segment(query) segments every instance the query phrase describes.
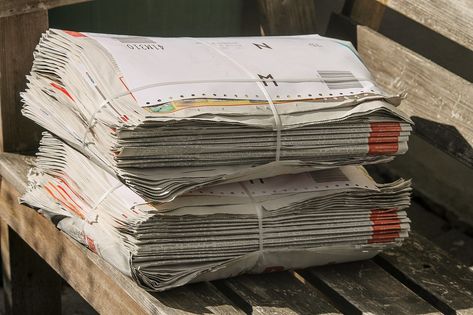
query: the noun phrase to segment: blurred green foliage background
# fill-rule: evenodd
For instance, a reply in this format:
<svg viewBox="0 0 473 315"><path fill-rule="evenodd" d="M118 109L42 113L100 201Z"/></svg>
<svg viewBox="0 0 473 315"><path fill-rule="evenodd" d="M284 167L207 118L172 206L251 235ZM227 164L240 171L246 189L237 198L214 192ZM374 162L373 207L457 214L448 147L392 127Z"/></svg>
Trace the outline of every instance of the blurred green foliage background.
<svg viewBox="0 0 473 315"><path fill-rule="evenodd" d="M52 9L49 11L50 27L93 32L137 35L160 36L232 36L241 35L243 26L241 18L245 0L97 0L89 2Z"/></svg>

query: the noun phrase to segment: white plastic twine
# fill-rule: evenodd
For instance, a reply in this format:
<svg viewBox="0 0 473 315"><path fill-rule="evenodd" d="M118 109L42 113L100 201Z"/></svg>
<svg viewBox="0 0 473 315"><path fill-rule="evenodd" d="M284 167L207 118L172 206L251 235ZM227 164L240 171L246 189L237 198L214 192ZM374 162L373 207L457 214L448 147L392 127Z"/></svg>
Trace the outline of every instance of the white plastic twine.
<svg viewBox="0 0 473 315"><path fill-rule="evenodd" d="M101 197L99 198L92 208L92 210L88 213L86 215L87 222L91 223L96 222L98 218L98 214L96 210L107 197L117 189L123 186L124 184L120 182L117 183L117 184L109 189L103 193Z"/></svg>
<svg viewBox="0 0 473 315"><path fill-rule="evenodd" d="M233 58L225 53L221 50L216 47L209 44L201 40L195 38L191 38L191 40L194 40L208 47L231 62L240 69L247 74L249 78L253 79L258 87L261 91L265 97L269 105L271 110L274 117L276 130L276 155L275 160L278 161L280 160L281 143L281 138L282 122L280 118L279 114L270 96L266 89L262 83L260 78L258 78L243 65Z"/></svg>
<svg viewBox="0 0 473 315"><path fill-rule="evenodd" d="M244 184L240 182L240 185L250 200L251 204L254 206L258 221L259 241L259 246L258 253L259 251L259 256L262 256L264 247L264 243L263 224L263 210L261 204L255 201L249 190L246 188Z"/></svg>
<svg viewBox="0 0 473 315"><path fill-rule="evenodd" d="M97 121L96 116L99 112L113 101L122 97L127 96L133 93L157 87L173 85L188 84L211 83L256 83L262 91L265 98L270 100L270 106L272 106L272 110L277 112L269 95L261 82L260 78L252 77L254 78L232 79L225 78L219 79L208 79L173 81L160 82L148 84L127 90L127 91L106 99L100 104L87 121L87 128L84 134L82 142L84 146L85 146L94 142L87 143L86 140L88 134L92 129ZM282 78L278 78L278 82L291 83L318 82L326 82L328 81L320 78L292 78L288 79ZM353 80L332 79L327 82L344 82L357 80L358 81L365 80L369 81L369 79L356 78ZM279 115L277 115L277 116L279 120Z"/></svg>

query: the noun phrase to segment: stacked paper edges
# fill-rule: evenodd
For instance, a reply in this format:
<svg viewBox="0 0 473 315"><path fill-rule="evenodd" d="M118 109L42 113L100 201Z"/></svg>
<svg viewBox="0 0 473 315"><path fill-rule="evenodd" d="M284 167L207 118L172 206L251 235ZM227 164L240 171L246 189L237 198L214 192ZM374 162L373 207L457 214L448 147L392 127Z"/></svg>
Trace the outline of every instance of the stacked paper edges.
<svg viewBox="0 0 473 315"><path fill-rule="evenodd" d="M401 180L390 184L376 184L359 165L385 162L406 151L412 121L397 108L401 97L384 94L372 81L370 74L349 43L318 36L223 38L147 38L50 30L42 38L35 52L35 58L27 89L23 94L23 113L56 135L44 134L35 167L29 174L29 188L22 201L37 208L61 229L96 252L147 289L159 291L191 282L222 278L240 274L297 268L370 258L383 249L402 242L409 230L409 221L404 210L409 206L410 182Z"/></svg>
<svg viewBox="0 0 473 315"><path fill-rule="evenodd" d="M193 39L187 38L150 38L69 32L51 29L42 38L37 48L27 89L23 94L23 114L64 140L119 177L134 191L150 200L169 201L179 195L198 187L338 166L385 162L407 151L407 142L411 129L411 120L395 107L401 102L398 96L387 95L374 85L369 72L360 60L350 43L317 36L222 38Z"/></svg>
<svg viewBox="0 0 473 315"><path fill-rule="evenodd" d="M163 290L190 282L223 278L247 272L251 273L298 268L370 258L386 248L400 243L408 234L410 224L405 211L410 201L410 182L402 180L383 185L375 183L361 166L346 166L339 168L253 180L204 188L186 194L169 203L147 202L115 178L78 152L47 133L43 138L35 167L29 175L30 186L22 201L38 208L64 231L125 273L136 279L140 285L152 290Z"/></svg>

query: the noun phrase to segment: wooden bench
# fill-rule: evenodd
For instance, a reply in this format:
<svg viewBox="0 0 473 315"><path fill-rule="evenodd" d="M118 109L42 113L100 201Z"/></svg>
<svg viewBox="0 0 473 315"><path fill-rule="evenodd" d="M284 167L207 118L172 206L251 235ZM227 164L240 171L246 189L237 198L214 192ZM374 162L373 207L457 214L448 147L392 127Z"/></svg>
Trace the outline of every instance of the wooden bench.
<svg viewBox="0 0 473 315"><path fill-rule="evenodd" d="M414 232L402 247L396 248L367 261L261 275L247 275L224 280L194 284L157 294L151 294L138 287L133 281L120 273L95 254L71 239L33 209L18 204L18 197L25 191L27 171L34 158L14 153L1 153L0 158L0 173L2 177L0 190L1 248L7 311L14 314L60 314L60 287L63 279L83 297L97 311L104 314L305 314L371 313L376 314L425 314L446 313L473 314L473 273L430 242ZM46 7L79 1L37 1L4 1L0 6L0 84L0 108L3 151L18 152L33 149L37 144L37 128L19 115L18 94L24 87L24 77L31 65L31 52L39 36L47 27ZM360 51L382 84L389 85L382 80L383 76L398 77L398 73L384 74L388 50L382 55L384 44L399 48L398 54L416 55L367 28L359 28L358 42ZM276 19L278 10L284 10L292 3L299 4L305 1L281 1L281 5L268 5L269 1L261 1L269 10L265 15L267 19ZM283 24L277 21L271 21L268 33ZM403 77L410 87L411 76ZM308 23L301 23L305 29Z"/></svg>
<svg viewBox="0 0 473 315"><path fill-rule="evenodd" d="M446 209L459 220L473 227L473 195L471 186L473 176L473 3L443 0L434 1L420 0L404 1L390 0L386 1L366 0L357 0L352 3L351 17L354 21L367 27L357 27L357 47L363 59L374 75L379 85L389 92L403 90L407 91L407 98L401 105L402 110L411 115L416 124L415 133L411 140L408 153L390 164L389 170L396 175L414 179L414 187L417 193ZM403 27L393 28L394 23L402 23ZM394 40L380 34L376 30L393 38ZM365 12L379 12L375 15L370 15ZM411 46L411 50L397 42Z"/></svg>
<svg viewBox="0 0 473 315"><path fill-rule="evenodd" d="M0 157L0 172L3 177L0 194L0 214L2 218L2 256L11 296L7 297L14 314L58 314L60 310L60 276L64 279L99 312L105 314L184 314L188 313L229 314L251 313L260 314L306 314L329 313L420 314L462 311L466 314L473 314L473 274L467 267L460 264L421 236L413 234L403 246L389 251L372 260L296 271L261 275L249 275L208 283L193 284L158 294L151 294L140 288L131 280L112 267L98 256L71 239L33 209L19 205L17 200L26 187L26 173L34 158L5 152Z"/></svg>

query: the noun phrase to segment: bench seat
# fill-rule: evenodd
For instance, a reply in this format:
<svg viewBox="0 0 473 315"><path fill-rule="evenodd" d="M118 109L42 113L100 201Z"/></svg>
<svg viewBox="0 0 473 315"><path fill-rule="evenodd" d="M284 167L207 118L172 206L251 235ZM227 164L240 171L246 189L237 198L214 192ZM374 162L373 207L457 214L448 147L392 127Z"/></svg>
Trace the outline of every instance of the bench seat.
<svg viewBox="0 0 473 315"><path fill-rule="evenodd" d="M18 234L30 247L35 252L79 293L99 312L105 314L240 314L244 313L263 314L276 314L356 313L363 312L390 314L437 313L441 312L473 314L473 273L427 240L414 233L403 246L388 251L372 260L261 275L247 275L224 280L189 285L161 293L151 294L140 288L130 279L120 273L98 256L70 238L33 209L18 204L18 197L25 191L27 183L27 172L35 158L3 152L0 156L0 173L2 177L0 196L0 216L2 220L2 244L7 241L5 232ZM2 246L2 258L11 257L16 253L5 253L7 246ZM22 267L9 265L18 273ZM47 294L45 286L35 289ZM34 290L35 283L30 283L30 290Z"/></svg>

